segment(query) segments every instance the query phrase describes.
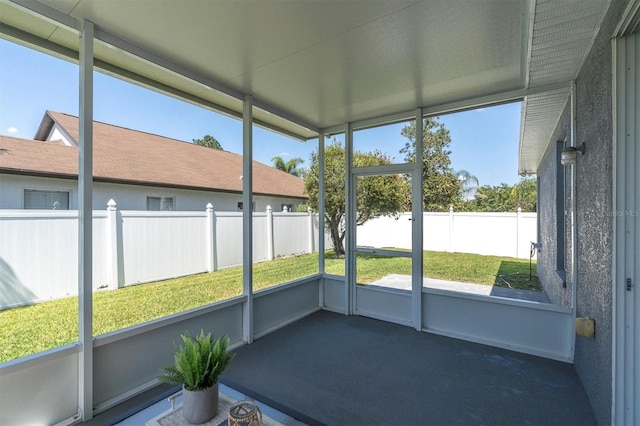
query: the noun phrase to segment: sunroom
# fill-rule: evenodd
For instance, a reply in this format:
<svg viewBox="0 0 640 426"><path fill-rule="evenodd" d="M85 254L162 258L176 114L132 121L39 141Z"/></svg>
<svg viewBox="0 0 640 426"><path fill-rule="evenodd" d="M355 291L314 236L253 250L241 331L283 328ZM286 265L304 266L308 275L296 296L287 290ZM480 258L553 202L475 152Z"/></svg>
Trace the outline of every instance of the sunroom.
<svg viewBox="0 0 640 426"><path fill-rule="evenodd" d="M78 341L0 364L0 418L3 424L73 424L87 421L135 397L158 388L158 367L172 363L173 344L182 332L204 329L230 336L232 348L246 351L271 335L305 321L337 321L338 315L370 318L419 332L417 336L432 334L561 363L574 364L577 313L575 295L565 303L544 303L424 288L423 239L422 147L416 144L415 161L358 168L352 160L359 132L388 125L415 121L416 140L421 140L423 118L514 102L522 102L518 169L523 175L536 174L565 108L576 99L576 80L601 30L639 2L514 0L442 1L314 1L110 2L87 0L11 0L0 3L0 33L1 37L79 65L78 274ZM341 135L345 146L345 275L327 274L324 256L319 255L313 273L263 289L254 289L255 231L259 224L249 208L242 211L242 233L236 237L242 254L242 294L104 334L97 333L92 323L101 308L94 295L94 239L103 237L92 225L94 70L242 121L243 150L242 205L252 206L254 179L251 163L258 129L267 129L305 143L317 143L320 173L318 229L324 229L324 151L332 136ZM359 180L367 176L406 175L411 183L411 250L359 245L356 221ZM359 285L359 262L372 254L410 260L411 289L400 291ZM566 408L577 422L603 418L583 406ZM469 415L461 423L501 421ZM577 258L567 264L569 278L575 277ZM316 237L319 254L328 249L324 239ZM338 374L348 376L352 367L346 360ZM331 423L340 421L314 418L314 413L303 413L308 419ZM574 255L575 240L568 240L567 256ZM567 222L567 235L575 234L575 221ZM587 386L585 401L596 404ZM434 422L453 422L455 418L440 417ZM415 417L415 423L429 424L429 419ZM578 147L572 133L567 145ZM633 392L626 390L626 401L633 401ZM308 359L308 369L314 369L315 359ZM527 414L510 421L526 422ZM389 410L403 409L390 403Z"/></svg>

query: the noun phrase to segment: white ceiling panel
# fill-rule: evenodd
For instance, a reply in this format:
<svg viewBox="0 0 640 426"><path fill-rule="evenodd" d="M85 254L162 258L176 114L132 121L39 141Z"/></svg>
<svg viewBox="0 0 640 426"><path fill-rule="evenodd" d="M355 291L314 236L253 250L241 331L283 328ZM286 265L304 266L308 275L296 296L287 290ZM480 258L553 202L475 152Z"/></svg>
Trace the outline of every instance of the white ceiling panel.
<svg viewBox="0 0 640 426"><path fill-rule="evenodd" d="M258 69L250 75L242 75L233 80L232 85L262 98L276 99L280 107L287 109L289 105L298 105L296 110L307 119L320 123L320 128L366 118L385 112L409 110L422 105L435 104L488 93L520 87L522 83L520 26L521 4L511 2L512 7L465 2L467 13L460 13L460 2L439 2L421 3L380 19L368 25L359 27ZM457 33L443 33L437 24L442 18L454 27L468 29ZM506 23L499 27L495 25L495 18ZM514 16L516 22L506 26Z"/></svg>
<svg viewBox="0 0 640 426"><path fill-rule="evenodd" d="M354 27L362 26L407 7L417 1L387 1L383 0L351 1L183 1L167 0L119 2L81 0L70 14L79 19L88 18L98 26L129 41L175 62L224 82L243 75L249 75L256 69L349 31ZM51 5L57 5L57 0L47 2Z"/></svg>

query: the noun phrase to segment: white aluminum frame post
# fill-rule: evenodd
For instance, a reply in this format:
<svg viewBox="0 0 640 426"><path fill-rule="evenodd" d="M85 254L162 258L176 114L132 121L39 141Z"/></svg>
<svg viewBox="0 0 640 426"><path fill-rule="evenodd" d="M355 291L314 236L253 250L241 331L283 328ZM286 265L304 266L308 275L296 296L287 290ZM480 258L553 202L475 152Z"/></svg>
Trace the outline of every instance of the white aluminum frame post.
<svg viewBox="0 0 640 426"><path fill-rule="evenodd" d="M423 142L423 119L422 110L420 107L416 112L416 131L415 168L412 174L412 322L415 329L421 332L422 328L422 298L423 276L423 202L423 186L422 182L423 170L423 153L424 149Z"/></svg>
<svg viewBox="0 0 640 426"><path fill-rule="evenodd" d="M325 218L324 214L325 210L325 178L324 174L325 166L325 136L323 132L320 132L318 136L318 213L318 260L319 258L318 270L320 275L324 277L325 271L325 240L324 236L325 222ZM324 286L324 279L322 279L319 288L319 305L324 307L325 303L324 297L325 293Z"/></svg>
<svg viewBox="0 0 640 426"><path fill-rule="evenodd" d="M79 356L79 402L79 411L84 422L93 418L93 352L92 303L92 213L93 133L93 44L94 24L86 19L82 24L82 30L80 36L79 73L79 160L78 191L79 195L78 210L78 268L79 340L81 344L81 350Z"/></svg>
<svg viewBox="0 0 640 426"><path fill-rule="evenodd" d="M252 177L253 109L253 100L251 95L246 95L244 100L243 113L243 176L242 174L243 185L243 294L245 298L245 302L243 306L243 338L246 343L253 343L253 251L252 236L253 222L252 199Z"/></svg>
<svg viewBox="0 0 640 426"><path fill-rule="evenodd" d="M346 229L345 244L345 276L346 280L345 291L345 310L347 315L351 315L355 313L356 309L355 295L356 291L356 225L355 221L356 215L355 188L355 180L352 173L353 153L353 127L350 122L345 125L345 225Z"/></svg>

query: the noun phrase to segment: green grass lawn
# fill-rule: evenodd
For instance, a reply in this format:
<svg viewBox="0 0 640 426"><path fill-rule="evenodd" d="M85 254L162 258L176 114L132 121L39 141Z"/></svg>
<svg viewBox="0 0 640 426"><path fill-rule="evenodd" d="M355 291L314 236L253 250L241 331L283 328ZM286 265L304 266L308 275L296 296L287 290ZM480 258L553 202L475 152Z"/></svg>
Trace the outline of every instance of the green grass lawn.
<svg viewBox="0 0 640 426"><path fill-rule="evenodd" d="M95 293L93 300L94 317L93 321L94 335L99 335L240 295L242 291L242 267L235 267L211 273L199 274L168 280L132 286L113 291L106 290ZM0 311L0 363L76 341L78 334L77 318L78 314L77 296ZM533 290L541 290L537 278L529 281L529 260L469 254L424 251L425 276L440 279ZM253 273L254 291L318 273L318 254L275 259L277 260L255 264ZM360 254L358 258L358 282L364 284L370 283L391 273L410 275L411 265L410 259ZM325 273L344 276L344 259L336 259L330 252L325 255Z"/></svg>

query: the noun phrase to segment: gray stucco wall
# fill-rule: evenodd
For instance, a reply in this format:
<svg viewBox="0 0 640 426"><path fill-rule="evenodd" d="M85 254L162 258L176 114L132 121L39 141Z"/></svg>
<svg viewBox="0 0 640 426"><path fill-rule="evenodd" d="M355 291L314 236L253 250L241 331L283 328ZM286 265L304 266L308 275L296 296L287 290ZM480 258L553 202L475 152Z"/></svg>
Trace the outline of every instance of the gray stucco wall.
<svg viewBox="0 0 640 426"><path fill-rule="evenodd" d="M594 338L576 337L574 362L599 424L611 424L612 384L612 249L613 237L612 198L613 172L612 73L612 58L611 37L627 4L628 0L612 0L611 5L591 50L576 80L576 144L586 143L586 153L578 159L576 166L577 177L576 182L577 263L576 312L578 317L590 316L596 321L596 333ZM540 206L543 252L539 257L539 275L551 300L555 303L565 304L570 294L569 284L567 291L560 290L552 275L555 267L554 247L555 215L555 141L568 135L570 115L566 108L555 131L549 147L539 167L541 199ZM567 253L571 253L569 225L566 228ZM566 268L570 268L569 257Z"/></svg>

